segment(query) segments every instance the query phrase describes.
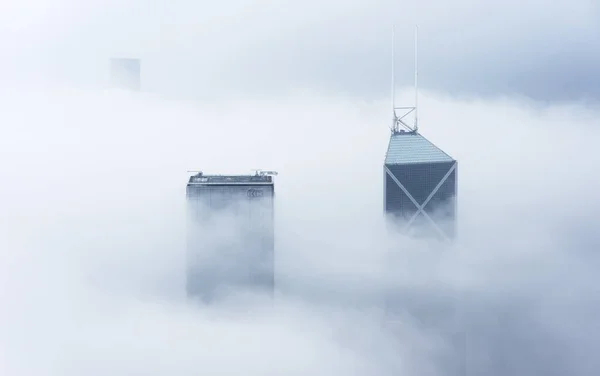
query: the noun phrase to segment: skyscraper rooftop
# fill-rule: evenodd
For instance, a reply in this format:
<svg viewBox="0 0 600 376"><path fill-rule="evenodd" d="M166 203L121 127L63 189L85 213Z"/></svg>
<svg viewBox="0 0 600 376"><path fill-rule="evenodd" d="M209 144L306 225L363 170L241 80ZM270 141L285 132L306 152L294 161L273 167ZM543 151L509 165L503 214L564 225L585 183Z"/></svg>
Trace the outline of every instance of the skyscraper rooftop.
<svg viewBox="0 0 600 376"><path fill-rule="evenodd" d="M205 175L201 172L195 175L194 175L189 178L188 185L202 184L205 185L232 185L265 184L273 184L272 176L268 175Z"/></svg>
<svg viewBox="0 0 600 376"><path fill-rule="evenodd" d="M454 159L435 145L420 134L416 132L401 131L391 134L385 159L385 165L406 164L429 163L450 162L454 161Z"/></svg>

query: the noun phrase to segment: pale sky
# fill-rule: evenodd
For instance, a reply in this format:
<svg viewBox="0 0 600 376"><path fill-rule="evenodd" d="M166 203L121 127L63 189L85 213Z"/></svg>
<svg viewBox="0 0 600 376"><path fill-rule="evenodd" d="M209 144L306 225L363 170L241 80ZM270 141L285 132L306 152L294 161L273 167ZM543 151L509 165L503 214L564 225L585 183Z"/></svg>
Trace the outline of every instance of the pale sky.
<svg viewBox="0 0 600 376"><path fill-rule="evenodd" d="M40 65L55 77L84 85L97 85L104 79L108 57L114 56L140 57L142 61L144 87L149 90L200 96L229 95L233 92L267 95L303 88L346 94L366 99L380 98L389 94L390 79L391 29L393 22L397 25L398 85L412 84L413 58L413 26L418 23L420 30L420 83L422 88L469 96L498 96L519 94L550 102L577 99L597 99L600 95L597 88L600 42L600 7L595 0L517 1L494 2L461 0L450 3L438 0L400 2L383 0L281 2L265 0L238 0L221 4L178 0L168 2L127 0L118 2L93 0L82 5L71 0L58 0L50 7L46 1L26 0L9 6L2 16L6 33L3 38L20 52L20 65L34 71Z"/></svg>

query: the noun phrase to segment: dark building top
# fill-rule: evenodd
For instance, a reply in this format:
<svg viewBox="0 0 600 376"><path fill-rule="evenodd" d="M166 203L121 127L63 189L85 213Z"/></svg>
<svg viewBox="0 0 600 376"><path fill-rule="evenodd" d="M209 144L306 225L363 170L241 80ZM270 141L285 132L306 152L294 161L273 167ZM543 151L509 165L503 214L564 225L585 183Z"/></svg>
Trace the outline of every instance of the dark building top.
<svg viewBox="0 0 600 376"><path fill-rule="evenodd" d="M392 133L391 135L385 160L385 165L427 163L452 162L455 160L435 145L420 134L415 132L402 131Z"/></svg>
<svg viewBox="0 0 600 376"><path fill-rule="evenodd" d="M192 176L191 176L188 182L188 186L193 185L273 185L273 180L271 175L262 175L258 174L252 175L205 175L201 172Z"/></svg>

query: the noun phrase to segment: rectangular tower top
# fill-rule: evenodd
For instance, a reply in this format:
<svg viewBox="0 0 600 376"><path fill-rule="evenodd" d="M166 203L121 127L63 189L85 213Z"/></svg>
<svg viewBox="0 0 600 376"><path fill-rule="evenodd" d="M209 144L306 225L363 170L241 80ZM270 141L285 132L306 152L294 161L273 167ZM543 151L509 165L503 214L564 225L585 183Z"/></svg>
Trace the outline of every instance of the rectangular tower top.
<svg viewBox="0 0 600 376"><path fill-rule="evenodd" d="M258 174L254 175L204 175L201 171L195 175L191 176L187 185L273 185L273 180L271 175L262 175Z"/></svg>

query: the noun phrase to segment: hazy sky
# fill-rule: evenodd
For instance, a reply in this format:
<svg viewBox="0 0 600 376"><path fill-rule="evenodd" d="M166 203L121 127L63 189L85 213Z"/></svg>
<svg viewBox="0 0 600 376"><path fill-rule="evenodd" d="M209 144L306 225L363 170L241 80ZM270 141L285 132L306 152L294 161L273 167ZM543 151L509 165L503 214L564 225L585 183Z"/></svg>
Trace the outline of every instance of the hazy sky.
<svg viewBox="0 0 600 376"><path fill-rule="evenodd" d="M516 1L483 1L461 0L450 3L438 0L414 1L369 0L343 1L338 0L290 2L267 0L237 0L223 3L176 0L167 2L89 0L83 5L71 0L56 0L51 3L37 0L26 0L18 2L4 2L2 16L3 40L20 52L22 67L33 73L41 65L55 77L87 85L101 83L106 73L108 57L129 56L143 59L143 84L146 89L165 91L180 95L232 95L231 91L245 95L276 94L303 87L322 91L343 92L360 98L373 99L389 95L392 22L397 25L398 84L410 84L413 79L413 25L420 26L420 81L421 87L474 97L521 94L545 101L559 101L582 98L596 100L600 95L597 87L600 44L600 6L596 0ZM4 49L3 53L12 55L13 51Z"/></svg>
<svg viewBox="0 0 600 376"><path fill-rule="evenodd" d="M600 238L595 224L600 211L597 143L599 110L582 99L557 104L551 101L595 94L591 77L569 87L566 72L581 77L594 66L597 7L593 2L517 3L420 3L418 10L380 3L295 3L284 7L273 1L216 5L87 2L85 6L66 1L51 5L34 0L2 4L3 51L2 76L8 79L0 88L0 208L0 302L0 373L4 375L196 375L200 373L232 375L448 375L448 359L465 357L470 375L595 375L599 374L598 277ZM274 307L258 297L202 308L183 299L186 170L245 173L255 168L277 169L277 276L285 290ZM398 46L411 44L412 14L420 20L423 59L420 125L423 134L458 160L459 242L452 248L412 241L386 232L382 218L382 165L389 136L389 16L398 13ZM112 54L143 57L144 83L162 93L127 93L77 87L100 83ZM446 312L443 302L457 296L466 339L453 343L429 330L421 320ZM387 289L399 290L410 308L392 326L383 326L378 298ZM401 91L398 103L411 102L412 92ZM49 84L62 74L72 85ZM173 99L197 93L200 101ZM535 92L544 100L532 101L522 98ZM542 86L519 77L532 77L537 73ZM407 22L405 41L399 21ZM413 69L399 60L399 71Z"/></svg>

